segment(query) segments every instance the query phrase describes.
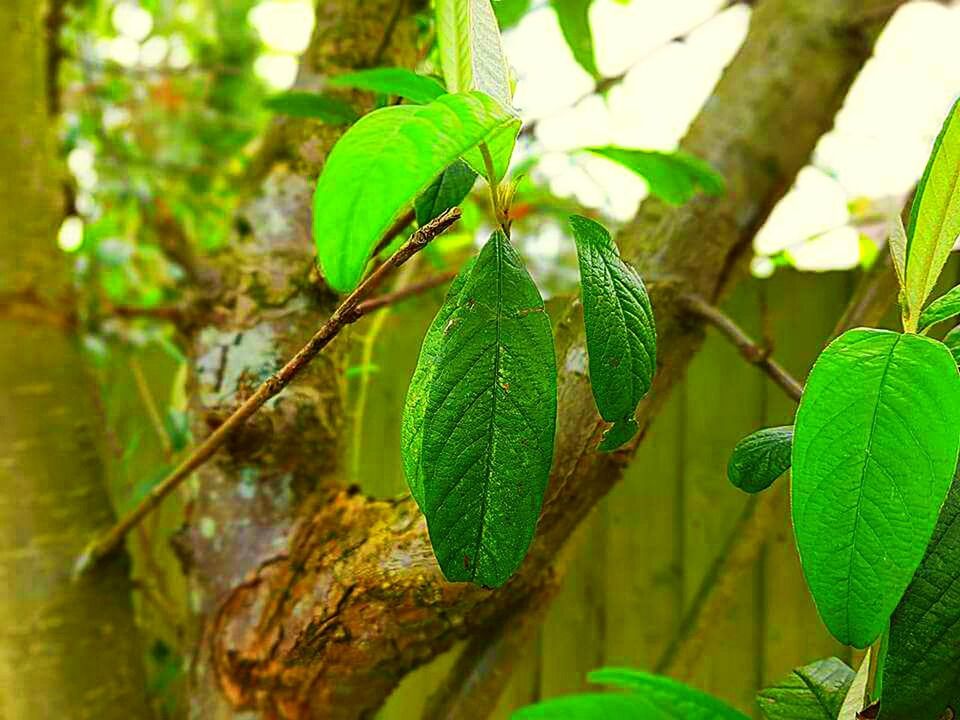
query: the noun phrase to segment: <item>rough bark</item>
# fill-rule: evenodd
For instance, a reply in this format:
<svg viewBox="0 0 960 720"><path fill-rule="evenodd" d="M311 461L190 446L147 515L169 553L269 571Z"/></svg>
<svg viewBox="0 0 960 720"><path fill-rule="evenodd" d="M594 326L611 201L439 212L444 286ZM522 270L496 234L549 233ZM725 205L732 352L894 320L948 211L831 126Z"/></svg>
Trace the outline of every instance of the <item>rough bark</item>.
<svg viewBox="0 0 960 720"><path fill-rule="evenodd" d="M215 718L253 710L268 718L351 718L371 716L403 675L467 636L488 633L553 585L552 559L575 527L621 476L643 434L625 451L605 456L593 452L602 428L589 389L579 304L572 302L558 333L560 407L555 461L537 537L523 568L507 586L496 591L445 582L435 564L422 517L411 499L381 500L366 497L336 480L339 428L343 413L337 353L330 356L249 429L233 450L202 473L185 544L191 553L198 611L205 620L204 656L198 664L198 717ZM651 200L620 238L622 250L649 281L658 318L661 370L637 417L646 429L703 340L701 327L683 312L680 291L715 300L730 284L755 232L807 160L818 138L828 129L856 73L870 54L875 31L898 5L887 0L768 0L757 4L748 39L684 140L683 148L709 160L726 177L728 192L722 199L700 198L677 210ZM249 233L220 272L225 321L202 330L195 348L198 374L195 389L200 417L215 418L305 337L329 304L304 282L310 262L306 212L310 178L331 137L282 144L292 157L316 161L266 172L262 193L248 207ZM361 61L372 35L368 21L389 17L390 2L323 2L310 67L319 73Z"/></svg>
<svg viewBox="0 0 960 720"><path fill-rule="evenodd" d="M92 535L110 526L114 520L105 485L92 381L84 374L82 353L62 310L70 301L70 282L64 259L54 244L60 209L60 177L56 171L53 132L49 122L45 20L46 2L10 0L0 5L0 28L8 70L0 75L0 289L5 300L0 307L0 619L0 716L7 720L34 720L38 718L148 718L141 648L134 624L126 559L117 557L77 584L71 580L73 561Z"/></svg>

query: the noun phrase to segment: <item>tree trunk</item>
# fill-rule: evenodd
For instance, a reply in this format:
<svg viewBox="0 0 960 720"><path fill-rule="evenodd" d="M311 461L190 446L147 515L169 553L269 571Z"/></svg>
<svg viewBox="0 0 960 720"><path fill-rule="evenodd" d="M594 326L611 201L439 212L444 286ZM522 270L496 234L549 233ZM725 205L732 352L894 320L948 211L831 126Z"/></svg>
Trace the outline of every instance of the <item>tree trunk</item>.
<svg viewBox="0 0 960 720"><path fill-rule="evenodd" d="M7 720L36 720L40 718L147 718L142 654L134 624L126 559L117 558L76 584L71 579L73 563L89 540L114 521L106 490L97 434L102 424L95 410L94 386L84 374L70 306L70 283L64 260L55 245L61 183L55 168L53 135L48 116L44 24L45 3L34 0L6 0L0 7L0 35L5 45L6 70L0 77L0 295L0 526L0 716Z"/></svg>
<svg viewBox="0 0 960 720"><path fill-rule="evenodd" d="M602 429L586 377L584 340L578 300L571 302L558 334L559 404L556 456L536 539L520 572L507 586L496 591L445 582L436 566L422 517L411 499L389 501L367 498L336 480L337 456L343 408L340 391L343 340L216 462L202 472L192 522L186 534L205 623L204 658L197 667L201 696L209 703L198 717L232 717L231 712L257 710L267 718L354 718L371 716L404 674L449 648L459 638L492 633L535 593L550 593L553 558L579 522L620 477L643 433L628 450L604 456L594 451ZM888 0L766 0L756 4L749 37L686 137L683 147L716 165L729 187L723 199L700 197L678 210L650 200L620 239L623 252L649 281L658 320L661 370L637 417L645 431L703 340L699 323L685 315L676 292L696 293L712 300L732 285L754 234L809 157L817 141L830 126L854 77L870 54L876 31L899 4ZM226 320L201 331L196 347L199 411L213 422L317 325L330 300L302 285L311 257L307 216L311 170L329 148L330 132L282 144L306 177L276 168L246 212L253 234L243 239L232 271L221 273ZM322 72L368 57L370 19L378 17L380 34L393 3L343 0L322 3L310 68ZM250 296L274 298L273 304L243 299Z"/></svg>

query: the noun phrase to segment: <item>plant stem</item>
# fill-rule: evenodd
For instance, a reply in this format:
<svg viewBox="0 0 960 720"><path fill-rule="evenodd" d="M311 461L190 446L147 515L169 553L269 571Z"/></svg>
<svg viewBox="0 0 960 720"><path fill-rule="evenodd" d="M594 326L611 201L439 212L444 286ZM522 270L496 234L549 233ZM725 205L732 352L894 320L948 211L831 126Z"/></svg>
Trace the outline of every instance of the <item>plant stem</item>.
<svg viewBox="0 0 960 720"><path fill-rule="evenodd" d="M454 208L442 214L415 232L411 239L374 271L348 296L314 335L283 368L271 376L165 478L155 486L141 503L121 519L111 528L91 542L76 561L74 573L79 576L118 549L128 532L135 527L193 472L207 462L239 428L267 402L281 392L330 342L345 326L358 320L364 314L358 307L361 301L383 283L384 279L462 217L459 208Z"/></svg>
<svg viewBox="0 0 960 720"><path fill-rule="evenodd" d="M480 143L479 148L484 161L493 211L497 223L507 234L507 217L501 202L499 183L497 179L496 172L492 156L486 143Z"/></svg>

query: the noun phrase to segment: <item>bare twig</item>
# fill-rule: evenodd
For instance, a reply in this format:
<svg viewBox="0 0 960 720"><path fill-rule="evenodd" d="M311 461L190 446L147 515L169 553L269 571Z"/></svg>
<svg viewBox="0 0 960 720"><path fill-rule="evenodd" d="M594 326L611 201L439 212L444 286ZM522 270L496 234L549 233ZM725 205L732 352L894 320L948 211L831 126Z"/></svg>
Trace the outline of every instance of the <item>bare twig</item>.
<svg viewBox="0 0 960 720"><path fill-rule="evenodd" d="M373 251L372 256L375 257L394 241L416 218L415 211L412 207L398 218L385 234Z"/></svg>
<svg viewBox="0 0 960 720"><path fill-rule="evenodd" d="M364 315L368 314L383 307L395 304L451 282L457 275L458 270L452 270L430 276L421 281L388 293L383 294L360 303L357 307L357 311Z"/></svg>
<svg viewBox="0 0 960 720"><path fill-rule="evenodd" d="M161 445L164 457L169 461L173 452L172 444L161 415L139 361L135 357L130 360L129 364L139 394L150 421Z"/></svg>
<svg viewBox="0 0 960 720"><path fill-rule="evenodd" d="M176 468L150 491L145 499L107 531L92 541L77 560L75 572L78 576L116 550L128 532L134 527L191 474L209 460L239 428L267 402L281 392L330 342L345 326L358 320L362 315L358 307L361 301L383 283L384 279L457 221L462 216L459 208L452 208L419 229L408 242L368 276L342 303L303 348L280 370L264 381L250 397L245 401Z"/></svg>
<svg viewBox="0 0 960 720"><path fill-rule="evenodd" d="M803 386L778 363L769 356L769 351L755 343L735 322L721 311L697 295L682 295L681 300L688 311L714 326L737 347L743 357L763 371L793 399L799 403L803 390Z"/></svg>
<svg viewBox="0 0 960 720"><path fill-rule="evenodd" d="M380 43L371 61L371 66L378 66L382 61L386 52L390 45L395 31L406 5L406 0L398 0L394 11L387 25Z"/></svg>

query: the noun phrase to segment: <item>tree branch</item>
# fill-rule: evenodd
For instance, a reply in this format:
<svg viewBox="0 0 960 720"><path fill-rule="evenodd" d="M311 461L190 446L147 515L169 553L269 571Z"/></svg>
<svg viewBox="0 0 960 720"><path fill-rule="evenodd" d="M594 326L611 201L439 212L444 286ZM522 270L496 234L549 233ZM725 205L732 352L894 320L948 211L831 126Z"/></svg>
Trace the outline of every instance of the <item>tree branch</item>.
<svg viewBox="0 0 960 720"><path fill-rule="evenodd" d="M306 345L277 372L272 375L184 460L166 477L155 486L145 498L110 529L92 542L77 559L76 574L81 574L118 549L127 533L135 527L193 472L210 459L242 425L246 423L263 405L282 391L329 343L345 326L354 322L365 314L359 306L361 301L382 284L384 279L462 217L458 207L445 212L417 231L410 240L366 278L340 305Z"/></svg>
<svg viewBox="0 0 960 720"><path fill-rule="evenodd" d="M719 309L696 295L686 294L680 296L680 300L689 312L717 328L739 351L743 358L763 371L795 401L799 403L803 390L802 385L795 379L778 363L770 357L769 350L758 345L730 318Z"/></svg>

